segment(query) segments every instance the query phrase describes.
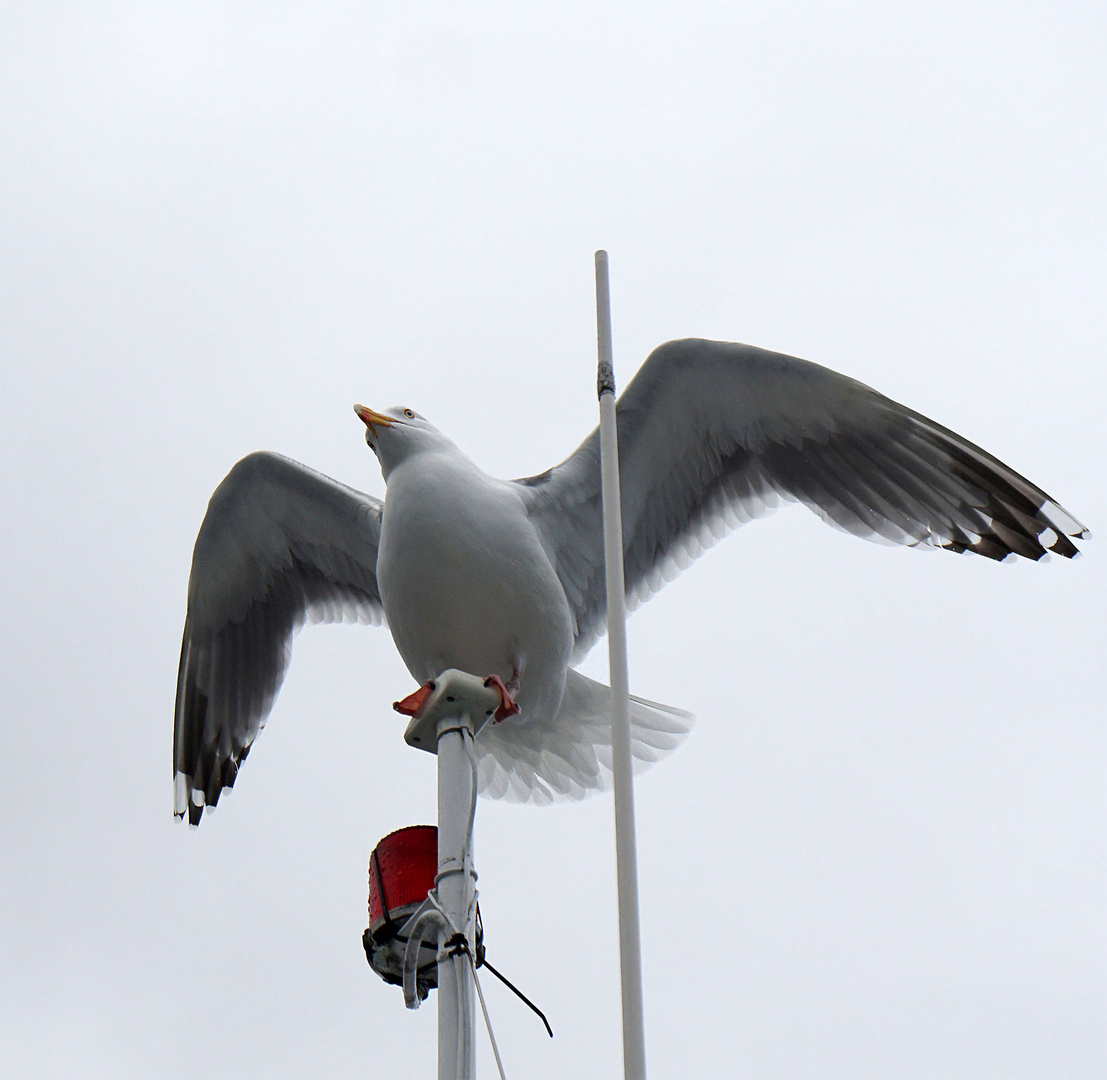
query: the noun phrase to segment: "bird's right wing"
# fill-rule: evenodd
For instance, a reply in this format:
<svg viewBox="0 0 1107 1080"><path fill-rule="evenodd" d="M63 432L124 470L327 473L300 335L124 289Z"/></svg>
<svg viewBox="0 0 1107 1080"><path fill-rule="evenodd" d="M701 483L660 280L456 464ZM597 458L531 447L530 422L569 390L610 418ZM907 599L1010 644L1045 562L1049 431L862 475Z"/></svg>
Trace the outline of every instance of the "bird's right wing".
<svg viewBox="0 0 1107 1080"><path fill-rule="evenodd" d="M305 621L384 621L375 570L383 504L281 455L259 451L238 462L213 494L194 549L176 699L173 758L176 814L198 824L205 805L215 807L222 789L233 785L239 767L268 714L286 671L294 631Z"/></svg>

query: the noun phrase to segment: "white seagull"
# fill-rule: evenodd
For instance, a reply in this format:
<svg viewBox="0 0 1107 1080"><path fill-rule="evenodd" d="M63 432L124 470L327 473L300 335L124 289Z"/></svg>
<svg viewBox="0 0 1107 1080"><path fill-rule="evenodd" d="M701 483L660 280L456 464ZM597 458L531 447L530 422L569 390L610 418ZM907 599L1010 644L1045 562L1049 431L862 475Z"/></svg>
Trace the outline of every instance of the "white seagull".
<svg viewBox="0 0 1107 1080"><path fill-rule="evenodd" d="M386 622L405 665L420 684L450 667L497 678L503 683L503 722L486 725L476 742L481 790L495 797L546 802L605 786L610 765L610 690L573 670L603 632L605 603L598 430L561 464L536 476L506 482L485 475L450 439L410 407L378 412L355 405L388 487L384 503L275 453L257 452L238 462L213 494L194 549L176 700L174 739L175 813L195 825L234 780L271 708L287 668L293 634L305 620ZM807 361L745 345L688 338L656 348L617 402L626 583L629 606L641 603L721 536L784 501L799 500L830 524L867 539L1003 558L1014 555L1036 560L1051 551L1072 559L1086 529L1039 488L966 439L852 379ZM631 717L635 757L649 762L675 746L690 727L690 714L634 698Z"/></svg>

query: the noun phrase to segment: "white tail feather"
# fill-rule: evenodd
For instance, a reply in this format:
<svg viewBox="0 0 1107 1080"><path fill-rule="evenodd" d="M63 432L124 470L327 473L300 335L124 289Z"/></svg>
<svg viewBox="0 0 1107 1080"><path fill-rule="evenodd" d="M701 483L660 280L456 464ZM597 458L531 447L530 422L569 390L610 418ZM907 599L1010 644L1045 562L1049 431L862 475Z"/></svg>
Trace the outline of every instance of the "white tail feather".
<svg viewBox="0 0 1107 1080"><path fill-rule="evenodd" d="M611 688L570 669L559 713L554 725L529 725L525 716L511 717L498 724L487 724L476 740L480 792L490 797L544 805L556 800L581 799L592 792L611 788ZM694 722L693 714L631 695L630 712L632 750L636 774L669 753L686 738Z"/></svg>

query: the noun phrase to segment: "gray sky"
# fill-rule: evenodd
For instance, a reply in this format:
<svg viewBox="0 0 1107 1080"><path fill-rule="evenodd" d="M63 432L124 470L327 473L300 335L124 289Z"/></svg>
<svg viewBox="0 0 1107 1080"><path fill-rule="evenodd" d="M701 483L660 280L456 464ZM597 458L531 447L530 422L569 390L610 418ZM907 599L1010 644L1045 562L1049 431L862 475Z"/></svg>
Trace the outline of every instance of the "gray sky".
<svg viewBox="0 0 1107 1080"><path fill-rule="evenodd" d="M314 627L298 637L288 682L232 796L193 833L171 818L171 714L191 548L210 493L235 460L255 448L276 449L379 496L384 487L350 403L417 407L495 475L530 475L564 458L595 423L592 250L611 251L617 373L624 384L653 345L685 334L741 341L804 356L857 377L976 441L1042 486L1094 530L1107 527L1103 464L1107 16L1093 3L582 3L322 3L0 3L2 453L7 556L3 561L0 883L0 1063L18 1077L397 1077L433 1075L435 1007L409 1014L361 955L368 851L392 828L434 819L434 759L406 748L389 703L413 687L384 630ZM652 1077L1103 1077L1106 1072L1103 540L1077 562L1009 565L860 543L793 507L735 533L632 618L633 689L698 713L690 742L637 783L649 1058ZM605 797L544 809L481 802L476 849L490 959L548 1011L556 1039L491 979L485 988L510 1077L615 1076L620 1058L611 805ZM604 678L602 647L584 669Z"/></svg>

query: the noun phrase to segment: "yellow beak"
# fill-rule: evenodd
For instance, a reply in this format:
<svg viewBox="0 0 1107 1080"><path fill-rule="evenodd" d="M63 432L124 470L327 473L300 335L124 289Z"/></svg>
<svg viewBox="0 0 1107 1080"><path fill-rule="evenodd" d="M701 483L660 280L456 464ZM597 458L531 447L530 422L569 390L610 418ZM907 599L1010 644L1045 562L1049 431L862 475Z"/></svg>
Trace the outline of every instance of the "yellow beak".
<svg viewBox="0 0 1107 1080"><path fill-rule="evenodd" d="M353 407L355 412L362 421L370 428L374 425L378 425L384 427L388 427L392 426L394 422L392 418L356 403Z"/></svg>

